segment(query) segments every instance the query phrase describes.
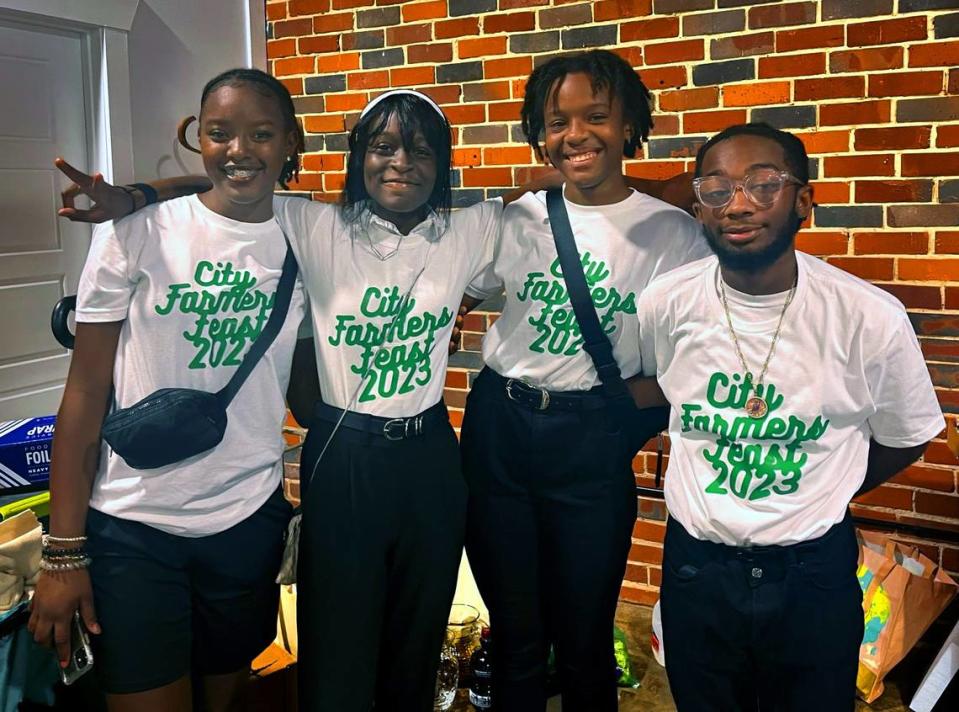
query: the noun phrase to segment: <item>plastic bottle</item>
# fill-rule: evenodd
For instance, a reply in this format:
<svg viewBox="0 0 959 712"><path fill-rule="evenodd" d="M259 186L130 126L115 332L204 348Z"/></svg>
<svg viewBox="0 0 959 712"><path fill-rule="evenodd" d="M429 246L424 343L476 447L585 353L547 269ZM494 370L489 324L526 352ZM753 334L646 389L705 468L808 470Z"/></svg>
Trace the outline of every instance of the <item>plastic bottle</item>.
<svg viewBox="0 0 959 712"><path fill-rule="evenodd" d="M471 657L470 664L472 676L469 692L469 700L475 709L487 712L493 709L492 686L492 667L490 649L490 631L489 627L484 627L481 636L481 644Z"/></svg>

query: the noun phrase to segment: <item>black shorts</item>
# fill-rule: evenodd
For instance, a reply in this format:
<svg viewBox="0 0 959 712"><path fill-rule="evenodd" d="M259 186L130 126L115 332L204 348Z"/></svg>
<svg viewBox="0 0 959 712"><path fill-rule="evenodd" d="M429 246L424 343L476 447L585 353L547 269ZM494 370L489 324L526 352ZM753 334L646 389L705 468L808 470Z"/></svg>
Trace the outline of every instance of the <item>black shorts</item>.
<svg viewBox="0 0 959 712"><path fill-rule="evenodd" d="M282 556L284 537L292 511L279 488L255 514L221 533L199 538L175 536L138 522L116 518L91 509L87 519L88 546L93 562L90 568L96 613L103 633L92 636L95 664L105 692L117 694L140 692L166 685L190 673L205 675L227 674L243 669L275 638L279 591L275 580Z"/></svg>

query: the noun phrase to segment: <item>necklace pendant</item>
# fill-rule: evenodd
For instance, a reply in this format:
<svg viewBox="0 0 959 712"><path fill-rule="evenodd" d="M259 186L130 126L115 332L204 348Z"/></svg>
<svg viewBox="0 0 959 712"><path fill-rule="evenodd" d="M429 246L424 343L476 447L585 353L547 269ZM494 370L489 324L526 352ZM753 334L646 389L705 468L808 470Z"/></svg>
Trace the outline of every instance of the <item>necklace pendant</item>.
<svg viewBox="0 0 959 712"><path fill-rule="evenodd" d="M768 412L768 406L765 400L758 396L753 396L746 401L745 410L748 416L754 419L762 419Z"/></svg>

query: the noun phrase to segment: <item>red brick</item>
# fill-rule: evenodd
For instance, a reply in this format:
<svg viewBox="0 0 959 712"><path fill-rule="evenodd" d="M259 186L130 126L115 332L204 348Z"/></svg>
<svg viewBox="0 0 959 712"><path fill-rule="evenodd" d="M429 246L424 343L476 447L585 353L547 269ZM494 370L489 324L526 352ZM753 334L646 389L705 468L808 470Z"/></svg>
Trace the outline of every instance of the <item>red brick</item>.
<svg viewBox="0 0 959 712"><path fill-rule="evenodd" d="M834 73L867 71L899 68L903 66L904 48L897 46L891 46L857 50L837 51L830 53L829 58L830 72Z"/></svg>
<svg viewBox="0 0 959 712"><path fill-rule="evenodd" d="M919 342L924 356L928 360L934 360L943 359L954 360L959 359L959 341L951 339L934 339L924 338ZM955 305L950 306L949 296L950 288L946 288L946 293L945 308L950 309L956 309ZM925 458L929 462L933 462L929 458Z"/></svg>
<svg viewBox="0 0 959 712"><path fill-rule="evenodd" d="M644 49L646 65L678 63L694 60L702 60L705 56L704 42L699 39L646 45Z"/></svg>
<svg viewBox="0 0 959 712"><path fill-rule="evenodd" d="M683 115L683 129L685 133L718 132L730 126L745 123L747 116L745 110L731 110L725 111L714 110L701 112L688 112Z"/></svg>
<svg viewBox="0 0 959 712"><path fill-rule="evenodd" d="M414 45L407 48L407 57L409 63L439 63L452 61L453 53L451 43L436 43L424 45Z"/></svg>
<svg viewBox="0 0 959 712"><path fill-rule="evenodd" d="M865 79L861 76L848 76L844 77L807 79L795 80L795 93L794 97L796 101L818 101L828 99L853 97L857 98L865 96Z"/></svg>
<svg viewBox="0 0 959 712"><path fill-rule="evenodd" d="M463 187L489 187L508 186L512 185L512 175L509 168L469 168L462 171Z"/></svg>
<svg viewBox="0 0 959 712"><path fill-rule="evenodd" d="M513 102L498 102L489 104L489 121L517 121L520 117L520 112L523 102L521 101Z"/></svg>
<svg viewBox="0 0 959 712"><path fill-rule="evenodd" d="M653 521L638 518L634 523L632 534L632 538L653 542L662 543L665 533L665 522Z"/></svg>
<svg viewBox="0 0 959 712"><path fill-rule="evenodd" d="M318 173L303 173L301 172L296 180L289 183L294 190L322 190L322 174Z"/></svg>
<svg viewBox="0 0 959 712"><path fill-rule="evenodd" d="M892 280L894 276L894 260L889 258L855 257L831 257L827 261L835 267L842 269L863 279L872 280Z"/></svg>
<svg viewBox="0 0 959 712"><path fill-rule="evenodd" d="M302 158L302 162L303 170L312 172L343 171L345 164L345 158L343 154L305 154Z"/></svg>
<svg viewBox="0 0 959 712"><path fill-rule="evenodd" d="M679 18L675 16L659 17L641 21L624 23L620 25L620 42L631 42L674 37L679 37Z"/></svg>
<svg viewBox="0 0 959 712"><path fill-rule="evenodd" d="M290 0L289 5L289 13L294 16L307 15L313 15L330 11L330 0Z"/></svg>
<svg viewBox="0 0 959 712"><path fill-rule="evenodd" d="M927 19L926 15L847 25L847 45L852 47L857 46L889 44L895 44L912 40L923 40L927 38Z"/></svg>
<svg viewBox="0 0 959 712"><path fill-rule="evenodd" d="M335 73L356 70L360 68L360 53L338 53L327 56L322 56L317 58L317 73Z"/></svg>
<svg viewBox="0 0 959 712"><path fill-rule="evenodd" d="M953 578L956 578L956 572L959 572L959 549L956 549L943 547L942 552L942 567L953 574Z"/></svg>
<svg viewBox="0 0 959 712"><path fill-rule="evenodd" d="M948 253L955 254L959 254L959 231L940 231L935 233L935 252L939 254Z"/></svg>
<svg viewBox="0 0 959 712"><path fill-rule="evenodd" d="M796 247L801 251L818 256L835 255L845 255L847 251L848 237L845 232L820 232L804 230L798 233L796 237Z"/></svg>
<svg viewBox="0 0 959 712"><path fill-rule="evenodd" d="M530 146L518 146L516 147L507 147L483 148L483 161L485 165L521 165L528 164L533 160Z"/></svg>
<svg viewBox="0 0 959 712"><path fill-rule="evenodd" d="M509 14L495 14L484 17L483 24L483 30L485 34L492 34L506 32L521 32L535 30L535 16L533 12L522 12Z"/></svg>
<svg viewBox="0 0 959 712"><path fill-rule="evenodd" d="M849 149L849 140L851 132L847 130L815 131L807 133L797 133L796 135L800 138L809 154L847 152Z"/></svg>
<svg viewBox="0 0 959 712"><path fill-rule="evenodd" d="M937 127L937 134L936 147L954 147L959 146L959 125L950 125L948 126L941 126Z"/></svg>
<svg viewBox="0 0 959 712"><path fill-rule="evenodd" d="M507 50L507 38L505 37L486 37L475 39L463 39L458 42L458 55L460 59L464 59L483 56L505 54Z"/></svg>
<svg viewBox="0 0 959 712"><path fill-rule="evenodd" d="M864 129L857 129L855 136L855 148L859 150L872 151L878 150L927 148L930 144L931 126L905 126L899 127Z"/></svg>
<svg viewBox="0 0 959 712"><path fill-rule="evenodd" d="M465 315L463 325L463 330L481 333L485 333L487 331L486 322L486 317L480 313L473 313Z"/></svg>
<svg viewBox="0 0 959 712"><path fill-rule="evenodd" d="M724 86L722 92L724 106L730 107L743 106L754 106L785 103L790 102L790 83L787 81L775 82L753 83Z"/></svg>
<svg viewBox="0 0 959 712"><path fill-rule="evenodd" d="M463 389L468 388L468 374L464 371L447 370L445 384L447 387Z"/></svg>
<svg viewBox="0 0 959 712"><path fill-rule="evenodd" d="M292 58L280 59L275 60L273 64L273 74L276 76L284 76L304 74L313 74L315 65L313 57L290 57Z"/></svg>
<svg viewBox="0 0 959 712"><path fill-rule="evenodd" d="M898 270L898 278L902 280L921 281L959 281L959 259L951 258L927 259L918 258L912 259L899 259Z"/></svg>
<svg viewBox="0 0 959 712"><path fill-rule="evenodd" d="M358 94L329 94L325 95L326 105L326 110L342 112L362 110L368 101L368 96L364 93Z"/></svg>
<svg viewBox="0 0 959 712"><path fill-rule="evenodd" d="M490 82L472 83L464 85L464 96L467 101L499 101L506 100L511 98L511 82L507 80Z"/></svg>
<svg viewBox="0 0 959 712"><path fill-rule="evenodd" d="M894 296L902 302L907 309L942 309L941 289L937 286L923 286L904 284L883 284L877 283L876 285Z"/></svg>
<svg viewBox="0 0 959 712"><path fill-rule="evenodd" d="M678 161L667 161L646 160L642 161L626 163L625 174L634 177L658 180L665 180L673 177L685 171L685 162L680 160Z"/></svg>
<svg viewBox="0 0 959 712"><path fill-rule="evenodd" d="M643 83L650 89L654 91L660 89L681 87L687 84L687 76L685 67L663 67L654 69L644 69L640 74Z"/></svg>
<svg viewBox="0 0 959 712"><path fill-rule="evenodd" d="M486 121L486 104L461 104L444 107L444 111L449 119L450 123L456 125L482 123Z"/></svg>
<svg viewBox="0 0 959 712"><path fill-rule="evenodd" d="M820 107L820 126L841 125L856 125L876 123L888 123L890 119L891 105L890 100L878 100L836 104L825 104Z"/></svg>
<svg viewBox="0 0 959 712"><path fill-rule="evenodd" d="M891 74L870 75L869 79L868 96L873 97L892 97L940 94L943 87L943 74L940 70L930 72L902 72Z"/></svg>
<svg viewBox="0 0 959 712"><path fill-rule="evenodd" d="M950 94L959 94L959 68L949 69L947 92Z"/></svg>
<svg viewBox="0 0 959 712"><path fill-rule="evenodd" d="M309 133L323 133L340 132L344 131L344 119L343 115L322 114L324 115L313 115L304 117L304 128Z"/></svg>
<svg viewBox="0 0 959 712"><path fill-rule="evenodd" d="M863 203L892 203L915 202L930 202L932 195L932 181L925 181L893 180L895 181L856 181L856 201Z"/></svg>
<svg viewBox="0 0 959 712"><path fill-rule="evenodd" d="M655 120L655 125L650 135L658 137L661 136L670 136L679 134L680 118L677 114L665 114L663 115L658 115ZM638 157L642 157L642 147L638 151Z"/></svg>
<svg viewBox="0 0 959 712"><path fill-rule="evenodd" d="M449 418L451 425L455 428L459 428L462 426L463 418L463 411L459 409L450 409L449 414Z"/></svg>
<svg viewBox="0 0 959 712"><path fill-rule="evenodd" d="M854 234L854 253L858 255L879 254L927 254L930 239L927 234L922 232L901 232L885 231L883 232L859 232Z"/></svg>
<svg viewBox="0 0 959 712"><path fill-rule="evenodd" d="M917 491L915 498L915 510L917 513L928 514L937 516L954 518L959 517L959 496L933 493Z"/></svg>
<svg viewBox="0 0 959 712"><path fill-rule="evenodd" d="M287 17L287 2L268 2L266 5L266 19L272 21L281 20Z"/></svg>
<svg viewBox="0 0 959 712"><path fill-rule="evenodd" d="M748 21L750 29L795 25L810 24L815 23L817 12L817 2L798 2L784 4L750 8L748 17Z"/></svg>
<svg viewBox="0 0 959 712"><path fill-rule="evenodd" d="M814 190L815 200L817 204L845 204L849 202L850 190L850 184L843 182L837 182L831 181L827 182L819 181L815 181L811 183Z"/></svg>
<svg viewBox="0 0 959 712"><path fill-rule="evenodd" d="M340 48L339 36L311 36L297 38L298 49L300 54L322 53L337 52Z"/></svg>
<svg viewBox="0 0 959 712"><path fill-rule="evenodd" d="M843 46L845 42L845 34L843 26L839 25L816 27L795 30L785 30L776 32L776 52L789 52L806 49L819 49Z"/></svg>
<svg viewBox="0 0 959 712"><path fill-rule="evenodd" d="M541 6L549 4L549 0L500 0L499 5L499 10L503 11L508 10L531 7Z"/></svg>
<svg viewBox="0 0 959 712"><path fill-rule="evenodd" d="M303 78L281 78L280 81L285 86L292 96L302 95L304 91L303 86Z"/></svg>
<svg viewBox="0 0 959 712"><path fill-rule="evenodd" d="M769 32L762 33L738 34L712 40L710 46L710 59L724 59L742 57L772 52L775 44L774 34Z"/></svg>
<svg viewBox="0 0 959 712"><path fill-rule="evenodd" d="M627 560L646 563L661 564L663 551L661 546L645 544L638 544L632 543Z"/></svg>
<svg viewBox="0 0 959 712"><path fill-rule="evenodd" d="M623 586L620 590L620 599L645 606L653 606L659 598L659 592L657 588L637 586Z"/></svg>
<svg viewBox="0 0 959 712"><path fill-rule="evenodd" d="M914 44L909 47L909 55L908 62L910 67L954 66L959 64L959 41L953 41L947 42L939 41L923 44Z"/></svg>
<svg viewBox="0 0 959 712"><path fill-rule="evenodd" d="M481 153L479 148L453 148L453 167L475 167L482 164L482 160Z"/></svg>
<svg viewBox="0 0 959 712"><path fill-rule="evenodd" d="M532 59L529 57L519 57L517 58L511 58L485 61L483 64L484 68L484 76L489 79L501 77L512 77L528 75L532 70Z"/></svg>
<svg viewBox="0 0 959 712"><path fill-rule="evenodd" d="M311 34L313 23L309 18L300 18L302 19L280 21L273 23L273 39L281 39L287 37L293 37Z"/></svg>
<svg viewBox="0 0 959 712"><path fill-rule="evenodd" d="M599 21L619 19L650 15L652 11L652 0L601 0L593 4L594 21Z"/></svg>
<svg viewBox="0 0 959 712"><path fill-rule="evenodd" d="M479 34L479 20L475 17L468 17L439 22L434 23L434 34L437 39L444 39Z"/></svg>
<svg viewBox="0 0 959 712"><path fill-rule="evenodd" d="M959 288L955 287L945 287L945 291L944 308L952 310L959 309ZM942 355L942 351L936 350L939 352L932 355ZM958 346L959 346L959 342L953 342Z"/></svg>
<svg viewBox="0 0 959 712"><path fill-rule="evenodd" d="M425 93L437 103L443 105L456 103L460 98L461 89L459 85L453 84L430 87L419 87L419 91Z"/></svg>
<svg viewBox="0 0 959 712"><path fill-rule="evenodd" d="M352 30L354 26L354 13L323 14L315 17L312 22L313 33L322 34L334 32L341 32L345 30ZM305 35L310 34L309 30L297 32L298 35Z"/></svg>
<svg viewBox="0 0 959 712"><path fill-rule="evenodd" d="M324 190L329 193L341 192L345 186L345 173L323 173L323 180Z"/></svg>
<svg viewBox="0 0 959 712"><path fill-rule="evenodd" d="M627 565L624 580L627 581L643 584L648 584L648 567L638 565L631 563L627 563Z"/></svg>
<svg viewBox="0 0 959 712"><path fill-rule="evenodd" d="M376 4L375 0L332 0L332 9L352 9L362 7L368 7Z"/></svg>
<svg viewBox="0 0 959 712"><path fill-rule="evenodd" d="M788 77L817 75L825 73L825 65L826 57L825 53L809 53L809 54L761 57L758 64L759 78L763 79L768 78Z"/></svg>
<svg viewBox="0 0 959 712"><path fill-rule="evenodd" d="M391 46L400 45L407 45L424 42L429 42L432 38L432 25L428 23L404 25L386 28L386 44Z"/></svg>
<svg viewBox="0 0 959 712"><path fill-rule="evenodd" d="M831 177L884 176L891 176L895 174L895 157L891 154L876 154L870 155L829 157L824 158L824 171L826 176Z"/></svg>
<svg viewBox="0 0 959 712"><path fill-rule="evenodd" d="M280 40L271 40L267 42L267 57L271 59L285 57L289 57L297 54L296 41L293 37Z"/></svg>
<svg viewBox="0 0 959 712"><path fill-rule="evenodd" d="M933 153L911 153L903 154L901 158L901 175L906 176L936 176L959 175L959 152L935 152Z"/></svg>
<svg viewBox="0 0 959 712"><path fill-rule="evenodd" d="M704 87L663 92L658 95L658 106L661 111L685 111L693 109L705 109L718 107L719 101L719 87Z"/></svg>
<svg viewBox="0 0 959 712"><path fill-rule="evenodd" d="M413 86L423 84L432 84L435 80L435 68L431 66L426 67L411 67L395 68L390 71L390 84L395 87L400 86Z"/></svg>
<svg viewBox="0 0 959 712"><path fill-rule="evenodd" d="M447 4L446 0L434 0L429 2L415 3L404 4L401 10L403 22L414 22L428 19L443 18L447 16Z"/></svg>
<svg viewBox="0 0 959 712"><path fill-rule="evenodd" d="M385 70L377 70L366 72L349 74L347 78L347 85L350 90L384 88L389 86L389 71Z"/></svg>
<svg viewBox="0 0 959 712"><path fill-rule="evenodd" d="M912 511L913 490L904 488L900 488L883 485L864 494L856 498L854 501L860 504Z"/></svg>

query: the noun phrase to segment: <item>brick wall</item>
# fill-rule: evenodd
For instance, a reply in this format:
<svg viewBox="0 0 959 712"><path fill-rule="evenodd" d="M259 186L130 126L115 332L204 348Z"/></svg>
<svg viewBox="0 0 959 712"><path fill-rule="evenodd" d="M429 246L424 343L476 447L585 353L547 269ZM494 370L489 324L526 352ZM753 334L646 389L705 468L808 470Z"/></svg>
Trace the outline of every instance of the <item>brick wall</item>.
<svg viewBox="0 0 959 712"><path fill-rule="evenodd" d="M655 96L656 129L642 159L628 162L629 174L662 179L691 168L696 147L708 136L730 124L759 119L798 133L808 146L818 207L798 246L880 286L904 301L918 330L944 410L959 411L959 68L959 0L599 0L591 3L572 0L267 0L270 70L292 90L307 133L307 153L298 189L329 200L342 188L347 133L366 101L388 87L411 86L427 92L443 106L455 128L455 201L464 206L525 181L537 167L519 132L518 113L528 72L555 52L595 47L613 48L634 65ZM854 505L856 514L959 531L956 461L939 438L922 461ZM654 600L659 582L664 511L661 501L642 499L623 597L644 602ZM470 314L462 352L453 358L445 392L456 423L460 422L470 377L480 365L479 342L496 312ZM923 549L952 572L959 572L959 547L930 539L921 542ZM638 484L651 485L656 455L642 453L634 460Z"/></svg>

